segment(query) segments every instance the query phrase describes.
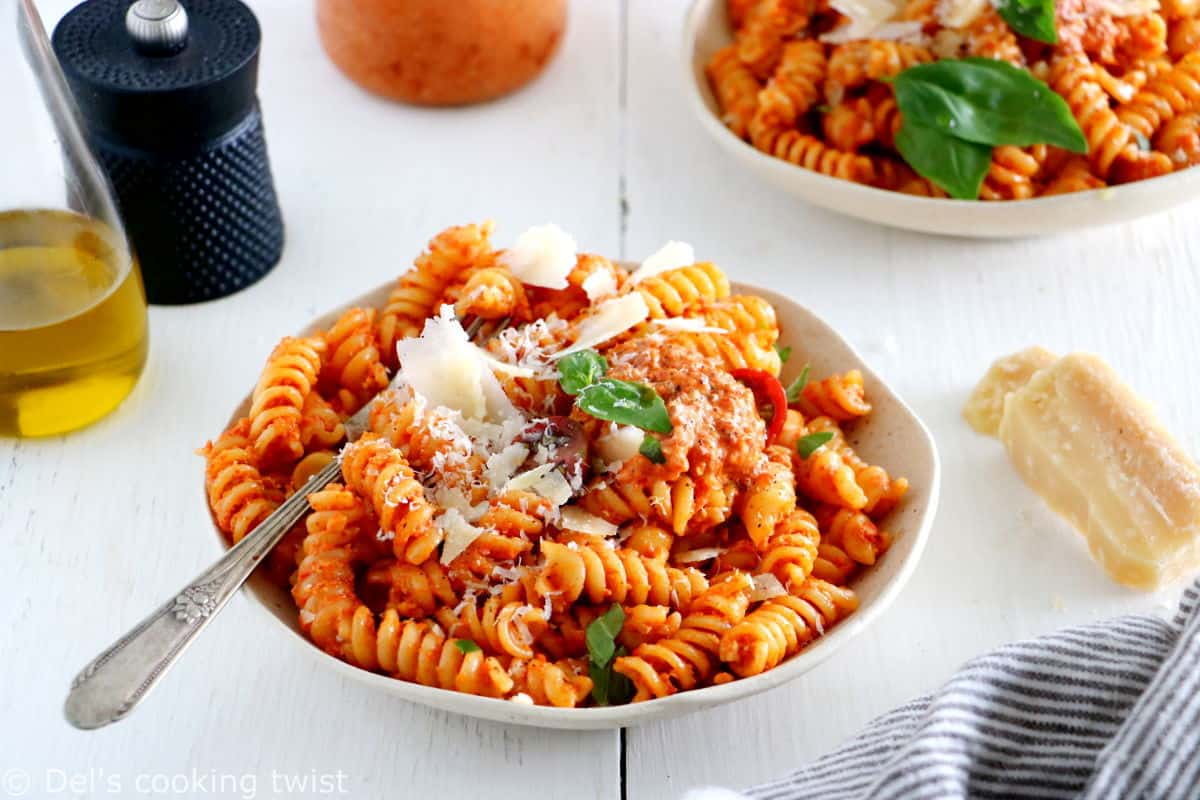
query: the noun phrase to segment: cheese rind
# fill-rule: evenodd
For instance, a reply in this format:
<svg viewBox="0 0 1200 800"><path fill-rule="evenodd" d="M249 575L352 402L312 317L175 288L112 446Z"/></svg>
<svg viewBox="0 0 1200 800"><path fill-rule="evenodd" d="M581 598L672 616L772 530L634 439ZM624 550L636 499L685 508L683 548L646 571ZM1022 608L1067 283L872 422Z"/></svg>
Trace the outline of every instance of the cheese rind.
<svg viewBox="0 0 1200 800"><path fill-rule="evenodd" d="M1054 509L1083 533L1094 556L1116 582L1142 589L1153 589L1200 568L1200 468L1160 424L1147 404L1134 393L1104 361L1090 354L1072 354L1035 373L1026 385L1007 396L998 434L1019 474Z"/></svg>
<svg viewBox="0 0 1200 800"><path fill-rule="evenodd" d="M1037 371L1053 364L1058 359L1055 354L1040 346L1034 346L996 360L976 386L963 409L963 416L973 429L984 435L996 436L1003 411L1005 397L1024 386Z"/></svg>

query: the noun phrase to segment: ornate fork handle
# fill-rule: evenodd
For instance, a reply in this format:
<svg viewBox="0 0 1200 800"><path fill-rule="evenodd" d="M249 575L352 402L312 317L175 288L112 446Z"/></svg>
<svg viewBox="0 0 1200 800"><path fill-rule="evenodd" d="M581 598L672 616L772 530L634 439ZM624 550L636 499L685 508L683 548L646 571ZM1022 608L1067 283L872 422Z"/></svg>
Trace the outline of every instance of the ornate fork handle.
<svg viewBox="0 0 1200 800"><path fill-rule="evenodd" d="M194 639L218 613L280 539L307 512L307 494L323 488L340 475L340 463L334 460L310 479L304 489L295 493L210 568L197 577L172 598L84 667L73 681L64 708L66 719L80 729L95 729L122 719L143 699Z"/></svg>

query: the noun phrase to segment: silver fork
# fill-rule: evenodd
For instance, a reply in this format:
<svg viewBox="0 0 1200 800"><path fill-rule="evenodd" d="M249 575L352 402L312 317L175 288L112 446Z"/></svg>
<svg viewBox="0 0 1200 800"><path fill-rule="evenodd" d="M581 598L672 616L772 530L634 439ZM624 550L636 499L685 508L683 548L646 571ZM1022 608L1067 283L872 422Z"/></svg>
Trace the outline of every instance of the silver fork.
<svg viewBox="0 0 1200 800"><path fill-rule="evenodd" d="M340 460L335 458L210 567L90 662L74 678L63 709L67 720L78 729L95 729L123 719L142 700L225 605L287 531L308 512L307 494L320 490L340 476ZM477 317L465 327L470 338L479 344L503 330L510 321L506 318L492 325ZM348 442L356 441L367 429L370 410L378 395L344 423Z"/></svg>

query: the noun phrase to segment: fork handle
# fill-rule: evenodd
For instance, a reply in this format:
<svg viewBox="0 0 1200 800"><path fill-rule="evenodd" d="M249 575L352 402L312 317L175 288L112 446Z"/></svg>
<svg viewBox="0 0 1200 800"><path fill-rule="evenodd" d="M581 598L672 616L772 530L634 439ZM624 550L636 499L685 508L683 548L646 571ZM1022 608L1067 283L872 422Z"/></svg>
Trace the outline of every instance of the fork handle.
<svg viewBox="0 0 1200 800"><path fill-rule="evenodd" d="M198 576L164 604L85 666L72 683L64 708L66 719L78 729L95 729L122 719L144 698L196 637L218 613L280 539L308 511L307 494L323 488L340 475L340 465L336 458L283 503L210 568Z"/></svg>

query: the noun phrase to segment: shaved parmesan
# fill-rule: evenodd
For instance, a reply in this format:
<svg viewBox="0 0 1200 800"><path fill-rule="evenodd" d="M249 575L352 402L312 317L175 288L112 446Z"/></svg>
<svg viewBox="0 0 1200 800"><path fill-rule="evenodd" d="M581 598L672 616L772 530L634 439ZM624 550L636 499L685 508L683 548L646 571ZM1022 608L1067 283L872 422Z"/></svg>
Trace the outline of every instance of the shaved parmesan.
<svg viewBox="0 0 1200 800"><path fill-rule="evenodd" d="M649 315L649 309L641 293L634 292L629 294L607 300L596 307L594 311L580 323L575 344L553 355L553 358L558 359L575 352L593 347L619 335L646 320Z"/></svg>
<svg viewBox="0 0 1200 800"><path fill-rule="evenodd" d="M558 525L561 529L607 537L616 535L618 531L618 526L575 506L569 506L562 509L561 519Z"/></svg>
<svg viewBox="0 0 1200 800"><path fill-rule="evenodd" d="M673 331L704 333L713 333L724 334L729 332L724 328L707 325L703 319L675 317L651 320L651 324Z"/></svg>
<svg viewBox="0 0 1200 800"><path fill-rule="evenodd" d="M480 355L481 351L471 343L450 305L442 305L439 315L429 318L420 337L400 339L395 345L404 379L414 392L422 396L434 407L440 406L460 412L467 419L504 419L518 414L484 360Z"/></svg>
<svg viewBox="0 0 1200 800"><path fill-rule="evenodd" d="M643 431L633 426L625 425L619 425L596 441L598 453L603 460L608 463L617 463L626 461L635 456L638 452L645 435Z"/></svg>
<svg viewBox="0 0 1200 800"><path fill-rule="evenodd" d="M481 358L495 371L503 373L516 378L531 378L535 377L537 373L531 368L506 362L498 358L489 352L477 347Z"/></svg>
<svg viewBox="0 0 1200 800"><path fill-rule="evenodd" d="M499 487L505 485L529 456L529 449L525 444L515 443L488 457L484 475L491 487Z"/></svg>
<svg viewBox="0 0 1200 800"><path fill-rule="evenodd" d="M676 241L670 241L661 248L642 262L640 266L630 277L630 284L636 284L643 280L666 271L694 264L695 260L694 248L690 244Z"/></svg>
<svg viewBox="0 0 1200 800"><path fill-rule="evenodd" d="M749 597L752 602L756 602L787 594L787 591L780 581L770 572L753 576L753 588Z"/></svg>
<svg viewBox="0 0 1200 800"><path fill-rule="evenodd" d="M1138 16L1156 11L1160 8L1158 0L1093 0L1094 7L1098 10L1106 12L1116 17Z"/></svg>
<svg viewBox="0 0 1200 800"><path fill-rule="evenodd" d="M570 500L572 493L571 486L564 476L556 468L556 463L547 463L515 476L506 483L502 492L528 490L550 501L556 506L561 506Z"/></svg>
<svg viewBox="0 0 1200 800"><path fill-rule="evenodd" d="M672 555L672 561L679 563L691 563L703 561L716 557L725 552L725 548L713 547L706 547L685 551Z"/></svg>
<svg viewBox="0 0 1200 800"><path fill-rule="evenodd" d="M938 0L935 10L935 17L944 27L960 29L965 28L973 22L988 7L988 0Z"/></svg>
<svg viewBox="0 0 1200 800"><path fill-rule="evenodd" d="M563 289L568 286L567 277L576 264L576 242L571 236L556 225L549 224L530 228L521 234L512 247L500 255L498 260L525 284L552 289Z"/></svg>
<svg viewBox="0 0 1200 800"><path fill-rule="evenodd" d="M850 21L818 37L821 41L836 44L865 39L886 40L918 40L922 38L922 21L895 21L901 9L901 3L888 0L831 0L831 6Z"/></svg>
<svg viewBox="0 0 1200 800"><path fill-rule="evenodd" d="M443 565L447 565L460 555L483 533L482 529L470 524L457 509L449 509L434 521L445 533L440 561Z"/></svg>
<svg viewBox="0 0 1200 800"><path fill-rule="evenodd" d="M519 692L508 699L509 701L514 703L532 706L534 705L534 701L531 696L523 692Z"/></svg>
<svg viewBox="0 0 1200 800"><path fill-rule="evenodd" d="M581 287L590 301L593 302L616 293L618 288L615 277L610 270L602 268L596 268L582 282Z"/></svg>

